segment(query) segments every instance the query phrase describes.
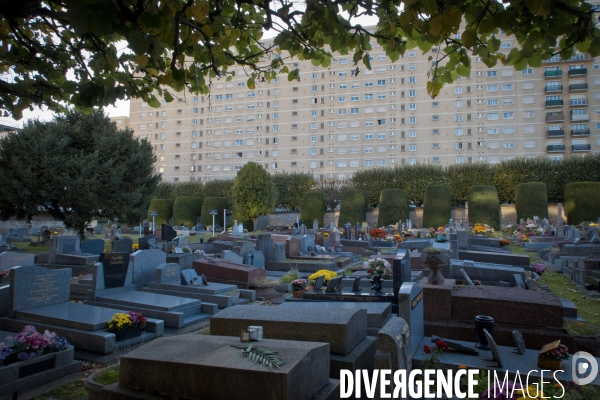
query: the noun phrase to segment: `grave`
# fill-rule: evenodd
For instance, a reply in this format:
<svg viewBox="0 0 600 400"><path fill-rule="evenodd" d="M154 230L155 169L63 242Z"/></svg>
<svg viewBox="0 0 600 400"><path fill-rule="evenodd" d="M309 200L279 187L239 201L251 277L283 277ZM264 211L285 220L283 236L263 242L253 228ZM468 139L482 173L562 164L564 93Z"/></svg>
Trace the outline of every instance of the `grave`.
<svg viewBox="0 0 600 400"><path fill-rule="evenodd" d="M524 278L525 276L525 269L518 267L514 267L501 264L496 264L476 262L468 260L450 260L448 277L452 279L463 280L462 269L467 273L471 280L479 280L485 285L498 285L500 281L507 282L514 282L514 275L517 274Z"/></svg>
<svg viewBox="0 0 600 400"><path fill-rule="evenodd" d="M98 255L90 254L82 254L80 248L80 239L76 236L57 236L49 240L49 248L47 262L49 264L62 265L85 266L91 263L98 261Z"/></svg>
<svg viewBox="0 0 600 400"><path fill-rule="evenodd" d="M161 239L165 241L170 242L171 241L177 237L177 233L170 225L166 224L162 224L161 229Z"/></svg>
<svg viewBox="0 0 600 400"><path fill-rule="evenodd" d="M100 239L94 239L90 240L86 240L80 243L80 247L81 253L87 254L98 255L104 253L104 240Z"/></svg>
<svg viewBox="0 0 600 400"><path fill-rule="evenodd" d="M210 282L229 284L235 285L241 289L248 289L250 283L262 281L266 278L266 270L246 265L242 265L224 260L209 258L202 258L193 262L193 268L198 275L204 275L208 278Z"/></svg>
<svg viewBox="0 0 600 400"><path fill-rule="evenodd" d="M410 329L405 320L394 315L377 334L377 349L374 362L374 368L380 370L392 370L390 371L405 370L408 374L412 369L412 363L411 340ZM393 393L394 389L394 383L391 379L391 387L387 393Z"/></svg>
<svg viewBox="0 0 600 400"><path fill-rule="evenodd" d="M16 266L33 266L35 263L35 255L33 254L20 253L12 251L8 251L0 254L0 270L9 269Z"/></svg>
<svg viewBox="0 0 600 400"><path fill-rule="evenodd" d="M64 336L78 350L93 353L108 354L118 349L123 349L136 343L146 341L163 334L164 328L163 321L149 318L146 329L140 337L117 342L114 333L107 331L107 323L115 313L122 313L130 309L117 307L111 308L97 307L85 304L69 302L69 295L71 275L70 269L51 269L36 266L16 267L11 270L11 280L9 304L9 317L0 319L0 329L19 333L25 325L34 325L38 331L42 332L46 329L56 332L60 336Z"/></svg>
<svg viewBox="0 0 600 400"><path fill-rule="evenodd" d="M462 250L458 249L458 256L460 260L468 260L485 263L491 263L509 265L521 267L525 269L530 269L530 258L526 255L504 253L467 250Z"/></svg>
<svg viewBox="0 0 600 400"><path fill-rule="evenodd" d="M256 295L254 291L250 290L239 289L234 285L230 285L208 282L205 286L200 278L193 269L181 270L177 264L169 263L159 265L156 271L156 282L150 282L148 288L142 288L143 291L160 294L181 296L198 299L208 303L216 304L220 310L221 309L254 301Z"/></svg>
<svg viewBox="0 0 600 400"><path fill-rule="evenodd" d="M255 248L258 251L262 252L263 257L264 261L262 267L263 268L270 261L274 260L273 242L271 234L263 234L259 235L256 241ZM255 264L255 266L260 267Z"/></svg>
<svg viewBox="0 0 600 400"><path fill-rule="evenodd" d="M107 307L121 307L130 310L140 312L149 317L163 320L165 326L180 329L205 320L218 310L217 305L210 303L204 303L200 300L184 297L139 291L135 289L145 287L155 280L157 267L166 262L166 254L159 250L139 250L132 254L125 280L124 285L119 287L107 288L98 276L104 276L103 265L94 268L94 280L95 288L88 292L86 304Z"/></svg>
<svg viewBox="0 0 600 400"><path fill-rule="evenodd" d="M115 252L126 252L131 254L133 251L133 240L129 238L125 238L121 239L115 240L112 243L112 251Z"/></svg>
<svg viewBox="0 0 600 400"><path fill-rule="evenodd" d="M372 370L374 357L376 349L376 338L367 336L367 311L363 309L328 309L325 314L318 306L312 312L309 305L307 308L251 306L227 308L211 318L211 335L240 336L240 331L251 325L258 325L263 327L263 337L267 339L297 340L311 342L324 342L330 344L330 377L339 378L341 369L363 369Z"/></svg>
<svg viewBox="0 0 600 400"><path fill-rule="evenodd" d="M142 237L138 239L138 249L141 250L147 250L152 248L151 244L153 240L155 244L156 242L156 237L154 234L150 234Z"/></svg>
<svg viewBox="0 0 600 400"><path fill-rule="evenodd" d="M223 250L225 251L222 251L221 257L224 261L225 260L240 264L243 264L243 257L240 256L232 251L228 250Z"/></svg>
<svg viewBox="0 0 600 400"><path fill-rule="evenodd" d="M252 251L248 253L244 259L244 264L258 268L264 269L265 267L265 258L262 252L263 251Z"/></svg>
<svg viewBox="0 0 600 400"><path fill-rule="evenodd" d="M200 335L185 335L180 337L162 338L123 356L121 362L119 382L104 388L105 396L90 397L90 400L100 400L100 397L109 398L148 399L150 395L157 398L181 398L234 399L261 400L265 398L283 400L323 400L339 398L339 381L327 378L330 367L328 347L325 343L317 343L264 339L259 345L278 353L285 362L280 369L270 369L240 356L240 351L237 347L246 347L238 338ZM189 362L182 363L183 358Z"/></svg>
<svg viewBox="0 0 600 400"><path fill-rule="evenodd" d="M235 243L235 244L231 250L232 251L240 256L240 257L245 258L248 253L255 250L254 243L250 241L246 240L240 240ZM230 251L227 249L225 249L221 251Z"/></svg>
<svg viewBox="0 0 600 400"><path fill-rule="evenodd" d="M399 305L399 317L406 321L410 329L410 354L413 355L417 352L424 336L424 304L423 299L424 293L423 284L412 282L405 282L401 285L398 297Z"/></svg>
<svg viewBox="0 0 600 400"><path fill-rule="evenodd" d="M193 253L188 253L185 252L181 253L167 253L166 258L166 263L175 263L179 265L183 269L191 269L193 262L196 257Z"/></svg>

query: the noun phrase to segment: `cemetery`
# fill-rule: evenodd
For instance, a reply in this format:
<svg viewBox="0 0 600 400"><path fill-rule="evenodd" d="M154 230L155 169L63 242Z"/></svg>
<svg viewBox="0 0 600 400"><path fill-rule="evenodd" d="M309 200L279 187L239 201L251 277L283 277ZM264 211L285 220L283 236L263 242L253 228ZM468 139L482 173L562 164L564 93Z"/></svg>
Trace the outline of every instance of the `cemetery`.
<svg viewBox="0 0 600 400"><path fill-rule="evenodd" d="M414 225L410 217L379 227L366 224L364 209L350 212L342 206L339 219L324 226L315 217L310 228L297 217L293 225L249 233L234 219L231 229L213 233L200 225L191 230L162 223L159 230L140 231L137 243L120 233L104 239L65 234L48 238L48 253L33 254L7 250L0 254L0 305L0 331L12 336L33 325L39 332L49 330L70 343L67 348L51 355L62 358L52 368L27 377L15 369L21 383L1 386L14 393L75 372L81 360L120 358L119 382L101 385L88 376L85 383L90 399L193 397L200 390L210 398L242 396L252 398L339 399L341 371L410 370L421 368L485 368L493 372L507 371L512 376L551 361L560 363L557 379L565 383L574 381L571 363L545 357L560 348L571 355L582 350L597 358L600 346L597 334L577 335L569 330L576 325L591 326L578 309L578 302L555 294L555 288L544 280L559 273L592 298L600 298L600 245L597 214L576 214L571 207L563 221L564 210L560 203L558 220L525 214L516 226L499 226L499 205L490 188L473 188L485 194L482 206L474 194L467 212L459 217L444 210L445 223L430 227ZM423 221L435 220L436 209L425 207ZM399 192L385 193L399 201L407 201ZM225 379L232 385L216 386L211 382ZM191 374L202 377L191 382L184 379ZM363 198L354 192L353 203ZM18 362L1 368L18 368ZM431 193L445 193L438 186Z"/></svg>

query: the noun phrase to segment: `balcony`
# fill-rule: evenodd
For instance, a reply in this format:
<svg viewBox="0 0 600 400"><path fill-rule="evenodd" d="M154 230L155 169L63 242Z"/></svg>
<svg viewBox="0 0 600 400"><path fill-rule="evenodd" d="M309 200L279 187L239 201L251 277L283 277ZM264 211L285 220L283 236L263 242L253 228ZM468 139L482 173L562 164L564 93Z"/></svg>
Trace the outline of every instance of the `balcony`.
<svg viewBox="0 0 600 400"><path fill-rule="evenodd" d="M574 130L571 130L571 136L589 136L590 134L590 129L578 129Z"/></svg>
<svg viewBox="0 0 600 400"><path fill-rule="evenodd" d="M562 77L562 70L546 70L544 74L544 75L546 78L553 77Z"/></svg>
<svg viewBox="0 0 600 400"><path fill-rule="evenodd" d="M547 147L547 151L550 152L564 152L565 150L565 145L548 145Z"/></svg>
<svg viewBox="0 0 600 400"><path fill-rule="evenodd" d="M561 85L551 85L545 87L545 91L546 93L555 92L562 92L563 90L563 86Z"/></svg>
<svg viewBox="0 0 600 400"><path fill-rule="evenodd" d="M591 150L591 145L589 144L574 144L571 146L573 152L586 152Z"/></svg>
<svg viewBox="0 0 600 400"><path fill-rule="evenodd" d="M589 121L590 117L589 114L572 114L571 117L571 121Z"/></svg>
<svg viewBox="0 0 600 400"><path fill-rule="evenodd" d="M574 76L583 76L587 75L587 68L580 68L578 69L572 69L568 71L568 73L569 77Z"/></svg>
<svg viewBox="0 0 600 400"><path fill-rule="evenodd" d="M586 83L579 83L577 84L570 84L569 87L569 91L578 91L587 90L588 88L588 84Z"/></svg>
<svg viewBox="0 0 600 400"><path fill-rule="evenodd" d="M561 122L565 120L564 113L562 112L559 112L555 113L547 113L546 116L546 122Z"/></svg>
<svg viewBox="0 0 600 400"><path fill-rule="evenodd" d="M589 104L587 98L581 98L579 99L571 99L570 102L570 106L588 106Z"/></svg>
<svg viewBox="0 0 600 400"><path fill-rule="evenodd" d="M559 129L561 130L548 130L547 133L547 137L564 137L565 134L564 129Z"/></svg>
<svg viewBox="0 0 600 400"><path fill-rule="evenodd" d="M554 107L562 107L563 105L563 100L546 100L545 105L547 108Z"/></svg>

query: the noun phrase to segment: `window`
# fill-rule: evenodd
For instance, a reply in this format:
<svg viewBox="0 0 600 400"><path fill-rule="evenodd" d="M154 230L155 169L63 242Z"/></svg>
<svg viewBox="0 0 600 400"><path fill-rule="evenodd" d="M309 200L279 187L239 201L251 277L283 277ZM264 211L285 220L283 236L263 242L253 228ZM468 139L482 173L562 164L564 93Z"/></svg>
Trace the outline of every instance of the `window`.
<svg viewBox="0 0 600 400"><path fill-rule="evenodd" d="M488 134L497 134L499 133L499 129L497 128L488 128Z"/></svg>
<svg viewBox="0 0 600 400"><path fill-rule="evenodd" d="M499 114L497 113L488 113L488 120L498 120Z"/></svg>
<svg viewBox="0 0 600 400"><path fill-rule="evenodd" d="M347 114L347 110L345 109L338 109L338 115L345 115Z"/></svg>
<svg viewBox="0 0 600 400"><path fill-rule="evenodd" d="M488 106L497 106L498 104L498 100L497 98L495 99L488 99Z"/></svg>
<svg viewBox="0 0 600 400"><path fill-rule="evenodd" d="M463 134L463 130L462 128L459 128L455 129L455 135L458 136L462 136Z"/></svg>
<svg viewBox="0 0 600 400"><path fill-rule="evenodd" d="M455 117L455 122L459 122L463 121L463 115L459 114L456 114Z"/></svg>
<svg viewBox="0 0 600 400"><path fill-rule="evenodd" d="M380 79L382 80L377 80L377 86L385 86L386 84L386 80L384 79Z"/></svg>
<svg viewBox="0 0 600 400"><path fill-rule="evenodd" d="M502 91L512 91L513 89L513 85L512 83L510 84L503 84L502 87Z"/></svg>
<svg viewBox="0 0 600 400"><path fill-rule="evenodd" d="M411 152L417 151L416 150L416 144L409 144L408 150Z"/></svg>
<svg viewBox="0 0 600 400"><path fill-rule="evenodd" d="M456 157L456 164L462 164L463 162L463 157Z"/></svg>
<svg viewBox="0 0 600 400"><path fill-rule="evenodd" d="M498 85L488 85L487 88L487 92L494 92L498 91Z"/></svg>
<svg viewBox="0 0 600 400"><path fill-rule="evenodd" d="M372 134L364 134L364 140L373 140L374 135Z"/></svg>
<svg viewBox="0 0 600 400"><path fill-rule="evenodd" d="M364 96L364 100L373 100L374 96L373 94L365 94Z"/></svg>
<svg viewBox="0 0 600 400"><path fill-rule="evenodd" d="M514 119L514 112L503 112L503 119Z"/></svg>
<svg viewBox="0 0 600 400"><path fill-rule="evenodd" d="M461 142L459 142L455 144L455 149L458 150L462 150L463 148L463 143Z"/></svg>
<svg viewBox="0 0 600 400"><path fill-rule="evenodd" d="M515 132L515 131L514 127L503 127L503 134L514 134Z"/></svg>
<svg viewBox="0 0 600 400"><path fill-rule="evenodd" d="M455 87L455 94L462 94L462 87Z"/></svg>
<svg viewBox="0 0 600 400"><path fill-rule="evenodd" d="M532 75L533 73L533 68L527 68L523 70L522 71L522 75Z"/></svg>
<svg viewBox="0 0 600 400"><path fill-rule="evenodd" d="M512 47L512 44L510 43L502 43L501 46L502 49L507 49Z"/></svg>
<svg viewBox="0 0 600 400"><path fill-rule="evenodd" d="M410 130L408 136L410 138L416 138L417 135L415 130Z"/></svg>
<svg viewBox="0 0 600 400"><path fill-rule="evenodd" d="M386 139L387 136L386 133L378 133L377 135L377 139Z"/></svg>
<svg viewBox="0 0 600 400"><path fill-rule="evenodd" d="M373 87L373 82L365 82L364 85L364 87Z"/></svg>
<svg viewBox="0 0 600 400"><path fill-rule="evenodd" d="M411 97L415 97L416 95L416 91L414 90L409 90L408 92L408 96Z"/></svg>
<svg viewBox="0 0 600 400"><path fill-rule="evenodd" d="M408 70L416 70L416 65L414 63L410 63L409 65L408 63Z"/></svg>
<svg viewBox="0 0 600 400"><path fill-rule="evenodd" d="M416 117L409 117L409 124L416 124Z"/></svg>
<svg viewBox="0 0 600 400"><path fill-rule="evenodd" d="M515 148L515 143L513 142L504 142L503 145L504 148L510 149Z"/></svg>

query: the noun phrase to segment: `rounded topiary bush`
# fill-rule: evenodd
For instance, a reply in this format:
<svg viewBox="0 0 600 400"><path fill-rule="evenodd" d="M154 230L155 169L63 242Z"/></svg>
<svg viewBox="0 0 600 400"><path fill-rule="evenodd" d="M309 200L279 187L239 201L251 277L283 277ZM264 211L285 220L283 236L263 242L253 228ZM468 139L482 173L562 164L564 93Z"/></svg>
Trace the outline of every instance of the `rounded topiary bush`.
<svg viewBox="0 0 600 400"><path fill-rule="evenodd" d="M546 184L541 182L530 182L518 184L515 188L515 207L517 215L517 221L524 220L536 216L541 219L548 218L548 200Z"/></svg>
<svg viewBox="0 0 600 400"><path fill-rule="evenodd" d="M213 225L213 217L210 213L210 210L218 210L218 213L215 217L215 223L220 225L224 220L224 210L228 208L229 204L227 199L223 197L206 197L202 206L201 220L202 224L207 225Z"/></svg>
<svg viewBox="0 0 600 400"><path fill-rule="evenodd" d="M176 198L173 208L173 225L176 226L182 225L190 227L196 223L197 216L199 216L202 209L202 199L199 197L185 196L181 196Z"/></svg>
<svg viewBox="0 0 600 400"><path fill-rule="evenodd" d="M449 221L451 217L451 194L449 186L437 185L431 185L426 187L424 197L423 221L422 226L425 228L435 228L446 225Z"/></svg>
<svg viewBox="0 0 600 400"><path fill-rule="evenodd" d="M569 225L577 225L584 221L596 221L600 216L600 182L576 182L565 185L564 190L564 207L567 219Z"/></svg>
<svg viewBox="0 0 600 400"><path fill-rule="evenodd" d="M408 200L407 191L400 189L385 189L381 191L379 205L378 226L394 225L400 221L404 221L409 218Z"/></svg>
<svg viewBox="0 0 600 400"><path fill-rule="evenodd" d="M253 232L254 230L254 220L250 218L243 221L242 220L243 228L249 232Z"/></svg>
<svg viewBox="0 0 600 400"><path fill-rule="evenodd" d="M338 226L342 226L348 222L352 224L366 222L367 202L366 193L362 190L352 189L348 189L343 192L342 197L338 222Z"/></svg>
<svg viewBox="0 0 600 400"><path fill-rule="evenodd" d="M323 193L319 192L307 192L303 197L301 204L301 210L300 219L305 222L303 223L307 226L312 228L312 224L315 219L317 220L320 227L324 225L324 214L326 210L325 199Z"/></svg>
<svg viewBox="0 0 600 400"><path fill-rule="evenodd" d="M160 199L156 198L151 200L148 211L148 220L153 222L153 217L149 214L153 212L158 212L158 215L154 219L156 225L160 227L164 223L168 224L170 219L173 215L173 202L169 200L165 199Z"/></svg>
<svg viewBox="0 0 600 400"><path fill-rule="evenodd" d="M477 223L486 224L497 230L500 230L500 211L498 195L495 187L490 185L481 185L469 188L468 193L468 219L470 224L473 225Z"/></svg>

